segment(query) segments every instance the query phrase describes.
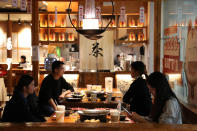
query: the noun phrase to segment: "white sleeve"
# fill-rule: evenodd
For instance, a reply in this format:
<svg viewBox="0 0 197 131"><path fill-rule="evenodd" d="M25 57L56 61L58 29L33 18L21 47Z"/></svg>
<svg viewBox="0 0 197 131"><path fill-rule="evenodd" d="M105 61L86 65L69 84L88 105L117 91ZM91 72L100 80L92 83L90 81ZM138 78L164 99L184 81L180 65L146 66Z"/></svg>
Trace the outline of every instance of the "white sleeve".
<svg viewBox="0 0 197 131"><path fill-rule="evenodd" d="M164 112L160 115L159 119L159 123L172 124L174 124L174 122L177 116L177 112L179 112L178 103L176 101L172 100L168 100L165 105L163 111Z"/></svg>

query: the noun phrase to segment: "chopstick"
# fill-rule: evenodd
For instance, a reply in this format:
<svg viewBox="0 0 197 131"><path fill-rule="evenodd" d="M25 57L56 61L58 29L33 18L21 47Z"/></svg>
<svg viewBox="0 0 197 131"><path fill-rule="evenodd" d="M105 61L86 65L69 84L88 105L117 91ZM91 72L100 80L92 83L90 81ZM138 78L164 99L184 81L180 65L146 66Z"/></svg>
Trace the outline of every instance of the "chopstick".
<svg viewBox="0 0 197 131"><path fill-rule="evenodd" d="M128 115L132 116L132 115L127 109L122 106L121 106L123 110L127 112L128 114Z"/></svg>

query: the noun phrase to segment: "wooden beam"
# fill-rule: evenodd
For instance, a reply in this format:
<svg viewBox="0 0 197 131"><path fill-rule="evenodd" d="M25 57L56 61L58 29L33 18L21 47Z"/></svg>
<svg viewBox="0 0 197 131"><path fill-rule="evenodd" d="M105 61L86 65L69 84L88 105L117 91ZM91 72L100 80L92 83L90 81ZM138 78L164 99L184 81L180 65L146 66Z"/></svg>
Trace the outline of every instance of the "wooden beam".
<svg viewBox="0 0 197 131"><path fill-rule="evenodd" d="M34 0L34 2L32 2L32 48L33 49L33 47L38 47L39 49L39 43L38 45L39 37L39 15L38 17L39 13L38 4L38 0ZM34 78L35 82L35 86L38 86L39 78L39 60L33 60L32 58L32 62L33 70L32 75ZM32 49L32 54L38 53L33 51L35 51L35 50L33 50Z"/></svg>
<svg viewBox="0 0 197 131"><path fill-rule="evenodd" d="M155 24L154 31L154 71L160 71L160 46L161 30L161 0L154 0L155 5L154 8L154 19L155 23L154 26Z"/></svg>
<svg viewBox="0 0 197 131"><path fill-rule="evenodd" d="M7 89L8 95L12 95L13 91L12 82L12 65L11 63L10 68L7 72L8 83L7 84ZM10 38L12 37L12 22L10 21L9 14L8 14L7 29L7 38L11 37ZM12 50L7 50L7 58L12 58Z"/></svg>

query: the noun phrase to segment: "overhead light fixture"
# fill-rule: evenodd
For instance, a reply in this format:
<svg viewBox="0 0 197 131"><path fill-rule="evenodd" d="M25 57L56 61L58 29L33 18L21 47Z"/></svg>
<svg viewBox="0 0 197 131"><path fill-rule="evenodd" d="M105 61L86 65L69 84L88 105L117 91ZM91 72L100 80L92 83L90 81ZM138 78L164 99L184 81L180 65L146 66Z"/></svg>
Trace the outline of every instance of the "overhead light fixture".
<svg viewBox="0 0 197 131"><path fill-rule="evenodd" d="M42 2L42 3L47 6L49 4L45 1Z"/></svg>
<svg viewBox="0 0 197 131"><path fill-rule="evenodd" d="M112 21L114 13L114 9L113 0L111 0L112 10L112 16L109 22L106 27L100 27L99 29L99 20L100 19L96 18L96 15L95 0L85 0L85 14L83 18L83 24L81 29L81 27L77 27L73 24L71 19L70 14L72 10L70 7L71 7L72 0L70 0L69 6L68 9L67 9L70 22L77 32L82 35L91 40L97 40L101 38L102 38L101 34L104 33Z"/></svg>

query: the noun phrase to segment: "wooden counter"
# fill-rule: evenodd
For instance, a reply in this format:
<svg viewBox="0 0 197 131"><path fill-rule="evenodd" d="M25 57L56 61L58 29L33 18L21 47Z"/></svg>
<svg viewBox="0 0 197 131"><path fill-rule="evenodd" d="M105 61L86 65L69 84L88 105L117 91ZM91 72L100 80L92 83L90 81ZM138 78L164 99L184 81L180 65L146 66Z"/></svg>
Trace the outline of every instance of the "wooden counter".
<svg viewBox="0 0 197 131"><path fill-rule="evenodd" d="M105 88L105 77L112 77L113 79L113 85L115 89L117 87L116 82L116 77L114 77L118 74L129 74L131 73L126 71L110 72L87 72L71 71L65 71L64 74L79 74L78 87L86 87L87 84L96 85L102 85L103 88ZM50 72L51 71L47 71L44 69L40 69L40 84L44 78L44 74L49 74Z"/></svg>
<svg viewBox="0 0 197 131"><path fill-rule="evenodd" d="M50 71L48 71L44 69L41 69L39 70L40 74L48 74L52 72ZM79 74L79 71L65 71L64 74Z"/></svg>
<svg viewBox="0 0 197 131"><path fill-rule="evenodd" d="M86 123L22 123L18 124L14 123L0 123L0 130L3 131L65 131L63 130L70 131L192 131L197 130L197 125L189 125L191 124L183 125L172 125L152 124L138 123L133 124L121 123L90 123L92 124Z"/></svg>
<svg viewBox="0 0 197 131"><path fill-rule="evenodd" d="M87 108L91 109L98 108L117 108L118 103L116 102L112 102L108 103L104 102L94 102L96 103L90 102L67 102L65 101L60 104L67 106L65 107L67 108L74 108L78 107L83 108Z"/></svg>

